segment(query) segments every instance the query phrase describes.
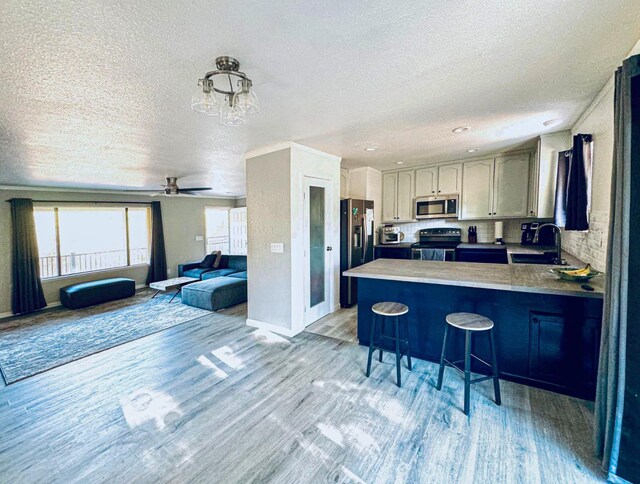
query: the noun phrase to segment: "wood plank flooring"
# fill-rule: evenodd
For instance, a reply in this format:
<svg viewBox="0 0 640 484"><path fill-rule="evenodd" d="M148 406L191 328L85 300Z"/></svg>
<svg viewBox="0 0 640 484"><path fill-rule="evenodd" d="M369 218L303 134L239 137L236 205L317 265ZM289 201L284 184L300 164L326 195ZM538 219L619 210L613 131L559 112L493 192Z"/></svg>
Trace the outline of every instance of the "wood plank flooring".
<svg viewBox="0 0 640 484"><path fill-rule="evenodd" d="M324 317L305 328L307 332L337 339L348 342L357 342L357 306L345 309L341 309Z"/></svg>
<svg viewBox="0 0 640 484"><path fill-rule="evenodd" d="M491 400L491 382L473 386L471 419L461 412L463 380L448 371L441 393L434 389L438 366L416 359L412 373L404 368L402 389L395 386L393 357L386 354L383 363L374 362L370 379L365 377L366 349L352 343L304 332L291 340L246 326L245 307L241 305L149 336L63 366L0 389L0 482L405 482L596 482L604 479L591 452L592 405L587 402L504 381L502 385L503 406L497 408ZM353 317L347 312L335 317Z"/></svg>

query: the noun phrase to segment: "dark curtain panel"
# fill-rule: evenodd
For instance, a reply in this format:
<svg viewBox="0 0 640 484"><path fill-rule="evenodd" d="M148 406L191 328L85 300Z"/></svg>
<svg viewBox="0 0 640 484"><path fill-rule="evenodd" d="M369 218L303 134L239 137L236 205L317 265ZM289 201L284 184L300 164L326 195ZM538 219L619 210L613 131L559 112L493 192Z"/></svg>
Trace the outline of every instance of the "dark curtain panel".
<svg viewBox="0 0 640 484"><path fill-rule="evenodd" d="M585 231L589 228L588 216L589 202L590 166L590 151L589 146L591 142L591 135L585 134L579 134L573 137L573 145L569 159L569 163L566 190L566 215L565 230Z"/></svg>
<svg viewBox="0 0 640 484"><path fill-rule="evenodd" d="M146 284L167 279L167 268L165 247L164 238L161 209L161 202L155 201L151 203L152 227L152 234L150 260L150 264Z"/></svg>
<svg viewBox="0 0 640 484"><path fill-rule="evenodd" d="M557 182L556 185L554 219L555 224L561 227L565 227L566 221L567 184L570 162L572 154L571 150L558 152Z"/></svg>
<svg viewBox="0 0 640 484"><path fill-rule="evenodd" d="M13 242L12 251L12 273L13 277L12 294L12 310L14 314L20 314L29 313L43 308L47 305L43 292L40 276L39 260L32 200L28 199L11 199L12 229Z"/></svg>
<svg viewBox="0 0 640 484"><path fill-rule="evenodd" d="M629 277L640 269L640 245L630 243L632 237L640 233L640 222L637 215L640 205L640 55L626 60L615 75L614 140L610 222L603 321L595 412L595 441L597 454L602 460L603 468L609 472L609 480L618 482L622 479L631 482L640 482L640 329L640 303L637 296L640 288L636 277Z"/></svg>

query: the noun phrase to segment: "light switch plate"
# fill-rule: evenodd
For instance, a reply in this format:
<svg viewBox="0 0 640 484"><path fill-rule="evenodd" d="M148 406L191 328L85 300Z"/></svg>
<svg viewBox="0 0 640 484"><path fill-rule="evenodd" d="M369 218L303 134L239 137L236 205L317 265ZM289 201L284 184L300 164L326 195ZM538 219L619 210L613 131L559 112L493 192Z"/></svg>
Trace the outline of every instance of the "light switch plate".
<svg viewBox="0 0 640 484"><path fill-rule="evenodd" d="M284 251L284 243L271 243L270 245L272 254L273 253L283 253Z"/></svg>
<svg viewBox="0 0 640 484"><path fill-rule="evenodd" d="M204 239L205 238L201 235L197 235L195 238L196 241L203 241Z"/></svg>

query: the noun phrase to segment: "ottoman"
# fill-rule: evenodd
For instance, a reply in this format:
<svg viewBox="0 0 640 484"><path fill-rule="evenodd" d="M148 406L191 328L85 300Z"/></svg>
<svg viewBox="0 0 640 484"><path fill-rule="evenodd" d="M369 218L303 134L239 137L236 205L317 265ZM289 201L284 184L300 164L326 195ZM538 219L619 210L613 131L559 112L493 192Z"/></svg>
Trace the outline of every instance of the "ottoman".
<svg viewBox="0 0 640 484"><path fill-rule="evenodd" d="M182 303L192 306L213 311L235 305L247 301L247 280L245 279L224 276L209 279L187 285L182 290Z"/></svg>
<svg viewBox="0 0 640 484"><path fill-rule="evenodd" d="M111 278L106 279L76 284L64 287L60 289L60 300L63 305L72 309L77 309L114 300L130 297L135 294L135 280L127 278Z"/></svg>

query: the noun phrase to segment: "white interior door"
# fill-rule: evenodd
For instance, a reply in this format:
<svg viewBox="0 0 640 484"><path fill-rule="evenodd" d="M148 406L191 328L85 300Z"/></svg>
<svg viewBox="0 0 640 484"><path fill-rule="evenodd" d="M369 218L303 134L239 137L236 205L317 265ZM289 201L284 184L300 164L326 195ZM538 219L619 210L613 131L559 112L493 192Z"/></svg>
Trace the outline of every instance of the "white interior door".
<svg viewBox="0 0 640 484"><path fill-rule="evenodd" d="M328 180L304 177L304 258L305 276L304 299L305 303L304 322L306 326L328 314L331 310L331 299L333 280L333 249L339 251L339 247L332 247L332 203L331 182Z"/></svg>
<svg viewBox="0 0 640 484"><path fill-rule="evenodd" d="M229 214L230 250L230 254L235 255L247 255L247 212L246 207L241 207L230 209Z"/></svg>

